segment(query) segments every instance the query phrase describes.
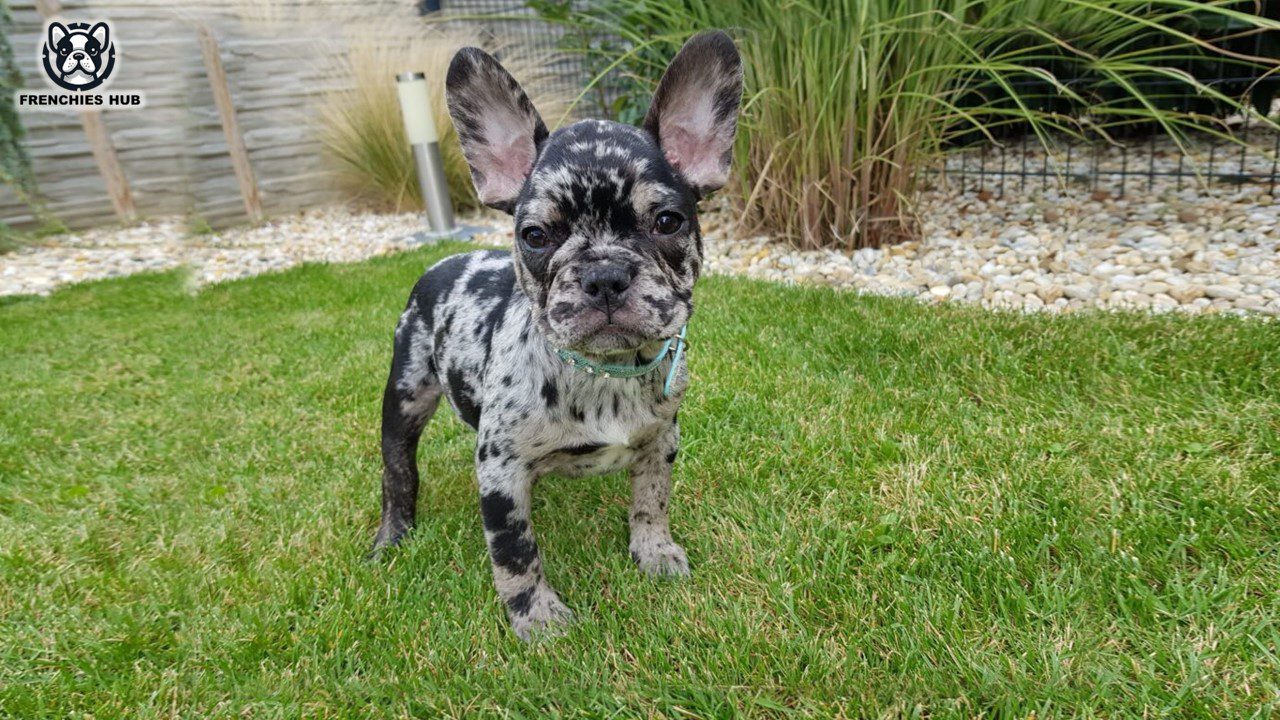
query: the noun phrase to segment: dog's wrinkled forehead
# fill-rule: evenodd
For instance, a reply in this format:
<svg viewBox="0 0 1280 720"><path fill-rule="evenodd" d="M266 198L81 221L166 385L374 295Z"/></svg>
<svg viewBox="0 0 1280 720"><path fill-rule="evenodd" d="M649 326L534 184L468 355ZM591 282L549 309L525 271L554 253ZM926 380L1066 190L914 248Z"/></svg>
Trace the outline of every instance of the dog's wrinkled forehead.
<svg viewBox="0 0 1280 720"><path fill-rule="evenodd" d="M677 210L691 214L696 201L696 194L671 167L652 135L643 129L608 121L586 120L556 131L545 140L517 204L517 220L562 225L564 230L608 229L621 234L631 232L648 217L661 210Z"/></svg>

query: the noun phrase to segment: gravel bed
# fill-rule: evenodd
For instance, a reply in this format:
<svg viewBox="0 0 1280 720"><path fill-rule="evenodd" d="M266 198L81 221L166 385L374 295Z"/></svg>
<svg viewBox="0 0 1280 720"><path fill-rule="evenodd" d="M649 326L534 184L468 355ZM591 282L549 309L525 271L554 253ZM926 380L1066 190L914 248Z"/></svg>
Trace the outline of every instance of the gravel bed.
<svg viewBox="0 0 1280 720"><path fill-rule="evenodd" d="M923 239L881 249L799 251L765 237L738 236L736 215L720 202L703 215L708 272L739 275L787 283L824 284L870 294L912 296L924 302L972 302L990 308L1061 312L1087 308L1280 315L1280 204L1259 185L1175 188L1168 182L1150 191L1113 198L1109 192L1053 187L995 196L987 189L926 191L921 209ZM422 220L415 214L380 215L333 207L272 220L262 226L191 236L180 219L158 220L128 228L107 228L53 238L41 245L0 256L0 295L44 294L67 283L189 266L194 286L284 269L304 262L351 262L419 245ZM473 237L477 244L507 244L510 232L505 216L490 213L460 219L463 223L494 227Z"/></svg>
<svg viewBox="0 0 1280 720"><path fill-rule="evenodd" d="M78 234L69 234L46 239L38 244L0 255L0 295L47 294L59 286L89 280L123 276L139 272L169 270L180 266L184 225L178 220L164 219L127 228L100 228Z"/></svg>
<svg viewBox="0 0 1280 720"><path fill-rule="evenodd" d="M871 294L913 296L924 302L969 302L992 308L1063 313L1084 308L1280 315L1280 204L1267 183L1199 185L1194 178L1176 178L1173 173L1198 172L1209 178L1232 172L1264 176L1275 170L1277 159L1253 149L1245 153L1193 146L1184 154L1169 139L1159 139L1132 158L1113 145L1097 155L1046 153L1036 147L1011 147L1007 158L973 152L948 158L948 186L925 191L920 210L922 240L885 248L850 251L798 251L764 237L736 236L737 217L722 207L704 217L709 271L794 283L825 284ZM1024 180L1015 173L1022 168L1047 169L1055 175ZM1272 147L1274 136L1254 132L1249 137L1256 147ZM957 172L969 172L961 193ZM1122 175L1150 170L1153 178ZM986 174L976 183L973 174L980 166Z"/></svg>
<svg viewBox="0 0 1280 720"><path fill-rule="evenodd" d="M1280 316L1280 206L1259 187L1239 187L1214 191L1190 189L1147 198L1113 198L1105 194L1064 193L1054 190L1000 199L985 193L927 192L921 209L923 239L885 248L850 251L798 251L764 237L729 239L737 219L724 209L706 217L708 270L784 282L825 284L871 294L913 296L925 302L973 302L989 308L1058 312L1087 308L1190 312L1251 312Z"/></svg>
<svg viewBox="0 0 1280 720"><path fill-rule="evenodd" d="M51 238L40 244L0 256L0 295L45 294L64 284L188 266L192 281L196 286L280 270L305 262L351 262L404 249L418 242L412 235L423 229L421 218L414 214L373 214L332 207L274 219L261 225L192 236L181 218L159 219L126 228L102 228Z"/></svg>

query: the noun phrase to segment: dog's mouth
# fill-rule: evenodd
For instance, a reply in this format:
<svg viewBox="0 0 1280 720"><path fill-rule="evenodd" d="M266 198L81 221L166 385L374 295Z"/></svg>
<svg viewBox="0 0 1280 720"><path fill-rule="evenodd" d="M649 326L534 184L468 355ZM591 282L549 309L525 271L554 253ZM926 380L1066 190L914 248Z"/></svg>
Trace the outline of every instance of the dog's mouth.
<svg viewBox="0 0 1280 720"><path fill-rule="evenodd" d="M567 335L565 346L586 354L603 356L633 353L652 341L643 330L626 323L603 317L590 317L596 313L588 311L560 331L562 335Z"/></svg>
<svg viewBox="0 0 1280 720"><path fill-rule="evenodd" d="M85 83L93 81L97 78L93 73L81 66L78 66L63 75L62 79L67 82L76 83Z"/></svg>
<svg viewBox="0 0 1280 720"><path fill-rule="evenodd" d="M612 360L643 353L646 349L657 345L668 338L655 336L656 327L644 322L631 322L617 316L608 319L604 313L593 310L585 310L566 323L552 323L552 342L558 346L589 356Z"/></svg>
<svg viewBox="0 0 1280 720"><path fill-rule="evenodd" d="M653 339L645 338L629 328L611 322L603 325L597 330L583 338L581 350L603 354L622 354L636 351Z"/></svg>

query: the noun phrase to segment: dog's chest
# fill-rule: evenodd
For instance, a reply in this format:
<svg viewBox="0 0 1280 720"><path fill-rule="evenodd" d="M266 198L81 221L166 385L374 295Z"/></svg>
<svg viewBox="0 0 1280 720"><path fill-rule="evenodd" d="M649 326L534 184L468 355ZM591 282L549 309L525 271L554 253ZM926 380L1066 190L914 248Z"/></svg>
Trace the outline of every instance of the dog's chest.
<svg viewBox="0 0 1280 720"><path fill-rule="evenodd" d="M637 391L639 383L623 381L614 384L594 378L591 383L578 384L570 380L556 407L537 419L529 450L536 458L537 471L572 476L586 476L612 473L631 466L638 454L650 446L672 419L663 416L658 407Z"/></svg>

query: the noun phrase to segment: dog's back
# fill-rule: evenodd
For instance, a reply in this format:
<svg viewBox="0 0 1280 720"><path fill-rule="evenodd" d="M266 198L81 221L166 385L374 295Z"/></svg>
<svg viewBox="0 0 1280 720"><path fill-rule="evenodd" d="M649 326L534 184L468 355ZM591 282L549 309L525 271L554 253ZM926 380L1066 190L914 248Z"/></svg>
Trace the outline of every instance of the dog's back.
<svg viewBox="0 0 1280 720"><path fill-rule="evenodd" d="M508 251L478 251L451 256L437 263L427 270L416 284L395 331L395 364L391 370L399 405L420 403L433 392L432 384L440 383L460 419L476 430L482 408L480 391L491 354L493 334L506 325L507 314L516 298L514 269Z"/></svg>

